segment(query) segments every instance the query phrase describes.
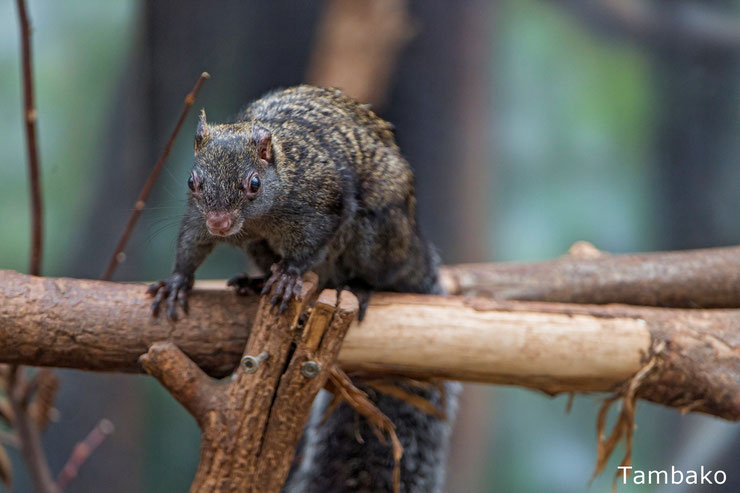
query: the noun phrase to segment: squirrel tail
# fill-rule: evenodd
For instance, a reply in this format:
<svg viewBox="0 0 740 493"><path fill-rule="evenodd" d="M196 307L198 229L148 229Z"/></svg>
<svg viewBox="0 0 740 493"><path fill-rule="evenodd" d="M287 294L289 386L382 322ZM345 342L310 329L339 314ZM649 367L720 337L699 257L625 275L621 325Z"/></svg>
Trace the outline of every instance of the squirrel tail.
<svg viewBox="0 0 740 493"><path fill-rule="evenodd" d="M363 418L344 402L322 423L324 413L332 396L323 390L315 402L299 454L300 463L295 468L283 491L293 493L393 492L394 461L390 443L383 443L375 435ZM441 493L444 489L447 455L461 385L456 382L444 382L444 395L435 388L420 389L399 384L406 392L412 392L428 400L438 408L443 405L445 418L441 419L428 414L409 403L376 391L360 382L356 385L367 393L380 410L394 422L399 440L404 448L401 462L401 492L406 493Z"/></svg>
<svg viewBox="0 0 740 493"><path fill-rule="evenodd" d="M296 462L283 491L287 493L343 493L394 492L393 474L395 465L390 440L384 443L377 437L366 421L345 403L341 403L326 420L322 422L326 410L331 400L331 394L322 390L316 400L296 457ZM379 392L360 381L354 382L395 425L395 430L403 448L400 492L405 493L442 493L445 485L446 465L452 428L456 413L461 384L457 382L444 382L442 391L434 386L423 387L406 385L400 380L396 384L408 393L413 393L427 400L444 414L444 419L434 416L401 399ZM417 233L419 253L408 257L418 259L418 265L410 265L406 281L395 287L399 291L436 294L445 294L438 280L439 257L433 246L425 241Z"/></svg>

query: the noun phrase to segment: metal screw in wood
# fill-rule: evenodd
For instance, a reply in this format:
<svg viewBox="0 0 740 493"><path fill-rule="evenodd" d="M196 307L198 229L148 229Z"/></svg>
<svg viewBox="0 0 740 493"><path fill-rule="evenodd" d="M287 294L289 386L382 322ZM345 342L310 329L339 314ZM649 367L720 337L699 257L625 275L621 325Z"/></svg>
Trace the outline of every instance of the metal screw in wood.
<svg viewBox="0 0 740 493"><path fill-rule="evenodd" d="M245 372L251 374L256 373L262 361L266 360L269 356L268 352L263 352L256 356L247 355L242 358L241 362L244 367Z"/></svg>
<svg viewBox="0 0 740 493"><path fill-rule="evenodd" d="M306 361L301 367L301 373L304 377L309 378L314 378L319 375L321 369L321 365L314 361Z"/></svg>

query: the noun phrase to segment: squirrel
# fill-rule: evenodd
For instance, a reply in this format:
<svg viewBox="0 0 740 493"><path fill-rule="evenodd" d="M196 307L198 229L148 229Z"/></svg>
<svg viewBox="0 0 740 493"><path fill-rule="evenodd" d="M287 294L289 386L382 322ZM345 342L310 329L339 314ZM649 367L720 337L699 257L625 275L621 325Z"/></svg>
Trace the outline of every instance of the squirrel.
<svg viewBox="0 0 740 493"><path fill-rule="evenodd" d="M389 291L444 294L438 278L439 257L432 245L421 234L417 223L413 172L395 142L391 124L338 90L303 85L272 92L251 104L230 123L211 125L202 109L196 129L194 166L187 182L189 188L188 205L179 232L174 270L168 279L149 286L154 317L165 304L167 317L176 321L179 309L188 312L187 296L194 283L194 273L219 241L241 248L269 278L252 277L243 274L228 280L238 293L272 293L271 303L283 311L292 297L301 295L301 276L311 269L319 276L319 288L349 289L360 301L359 320L363 319L372 291ZM364 424L359 427L365 443L357 443L357 422L352 410L342 404L323 425L319 426L321 411L328 403L324 395L318 397L298 455L303 461L295 466L284 491L301 492L393 491L393 459L389 450ZM402 492L440 492L444 484L444 469L451 424L427 414L408 403L361 386L394 423L405 451L401 464ZM458 384L445 384L444 397L438 390L406 388L444 407L447 420L453 420Z"/></svg>

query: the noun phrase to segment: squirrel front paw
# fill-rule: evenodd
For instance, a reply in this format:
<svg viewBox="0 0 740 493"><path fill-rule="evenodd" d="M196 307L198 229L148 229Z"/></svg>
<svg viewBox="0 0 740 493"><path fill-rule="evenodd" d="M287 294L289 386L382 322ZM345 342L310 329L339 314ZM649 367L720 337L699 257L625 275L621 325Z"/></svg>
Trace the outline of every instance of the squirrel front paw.
<svg viewBox="0 0 740 493"><path fill-rule="evenodd" d="M285 266L284 262L282 261L272 265L271 269L272 274L265 284L261 294L267 294L274 287L273 295L271 301L274 307L279 304L279 312L282 313L287 309L288 303L294 296L297 300L301 298L302 284L302 278L300 273L297 269Z"/></svg>
<svg viewBox="0 0 740 493"><path fill-rule="evenodd" d="M154 299L151 305L152 315L156 318L159 314L162 303L166 298L166 314L168 319L174 321L178 319L177 307L178 303L184 313L188 314L188 296L193 284L193 278L182 274L174 273L165 281L160 281L150 284L147 290L147 294L154 297Z"/></svg>
<svg viewBox="0 0 740 493"><path fill-rule="evenodd" d="M227 286L234 288L236 294L242 296L259 294L263 290L266 281L266 277L252 277L245 273L230 278L227 282Z"/></svg>

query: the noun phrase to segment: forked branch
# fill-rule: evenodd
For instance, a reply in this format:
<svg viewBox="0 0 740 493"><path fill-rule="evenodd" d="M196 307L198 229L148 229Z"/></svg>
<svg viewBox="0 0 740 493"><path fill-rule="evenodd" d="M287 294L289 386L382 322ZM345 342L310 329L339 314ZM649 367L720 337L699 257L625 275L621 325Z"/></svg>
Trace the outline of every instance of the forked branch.
<svg viewBox="0 0 740 493"><path fill-rule="evenodd" d="M237 367L228 383L218 383L211 379L172 342L155 343L140 359L144 368L159 380L196 419L202 431L201 460L190 492L248 491L252 492L279 491L288 474L299 439L309 415L313 399L326 382L329 370L334 364L345 334L358 309L357 300L349 293L343 293L338 300L335 291L324 291L308 314L307 309L315 299L316 277L305 279L301 301L294 301L284 314L276 314L266 296L261 300L243 355L244 364Z"/></svg>

